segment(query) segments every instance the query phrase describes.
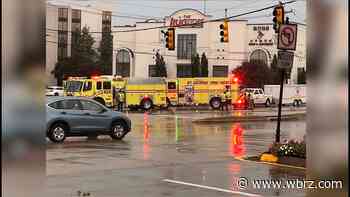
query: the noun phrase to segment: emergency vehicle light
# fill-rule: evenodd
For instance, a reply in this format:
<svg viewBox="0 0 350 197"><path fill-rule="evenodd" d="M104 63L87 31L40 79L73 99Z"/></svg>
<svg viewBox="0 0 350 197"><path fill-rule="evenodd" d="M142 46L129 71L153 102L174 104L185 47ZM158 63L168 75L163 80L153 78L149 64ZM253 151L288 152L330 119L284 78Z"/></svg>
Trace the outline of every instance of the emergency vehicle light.
<svg viewBox="0 0 350 197"><path fill-rule="evenodd" d="M99 76L91 76L91 79L96 80L100 78Z"/></svg>

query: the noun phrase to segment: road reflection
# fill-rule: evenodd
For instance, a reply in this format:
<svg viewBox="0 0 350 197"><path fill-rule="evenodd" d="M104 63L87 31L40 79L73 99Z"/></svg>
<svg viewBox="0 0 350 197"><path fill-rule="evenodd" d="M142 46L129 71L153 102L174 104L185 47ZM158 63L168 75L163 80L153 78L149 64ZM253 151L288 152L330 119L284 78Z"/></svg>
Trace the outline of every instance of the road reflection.
<svg viewBox="0 0 350 197"><path fill-rule="evenodd" d="M150 127L149 123L148 114L146 111L144 114L144 136L143 153L143 159L145 160L149 160L150 154L150 149L149 140L150 132L149 125Z"/></svg>
<svg viewBox="0 0 350 197"><path fill-rule="evenodd" d="M241 123L234 123L231 129L231 134L229 142L230 151L230 155L235 158L240 158L244 156L245 156L245 151L246 151L244 143L243 135L243 131L244 131L240 124Z"/></svg>

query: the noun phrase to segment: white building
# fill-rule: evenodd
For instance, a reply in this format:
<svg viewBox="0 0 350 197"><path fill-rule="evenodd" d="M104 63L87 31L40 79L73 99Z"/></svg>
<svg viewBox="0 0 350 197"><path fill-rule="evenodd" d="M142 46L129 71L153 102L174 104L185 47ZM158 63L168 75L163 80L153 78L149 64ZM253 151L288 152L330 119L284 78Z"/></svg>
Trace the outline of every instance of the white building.
<svg viewBox="0 0 350 197"><path fill-rule="evenodd" d="M71 55L71 45L73 37L71 33L86 26L87 26L91 32L95 32L110 31L112 22L111 11L108 5L97 4L84 6L70 3L47 2L46 7L46 75L48 78L48 85L56 84L56 80L51 73L58 59L67 57ZM96 42L94 47L98 47L102 36L101 32L100 33L92 34Z"/></svg>
<svg viewBox="0 0 350 197"><path fill-rule="evenodd" d="M165 48L165 43L164 36L161 31L166 31L168 28L161 29L157 28L139 31L134 30L146 29L154 27L167 26L176 27L177 25L193 23L209 20L210 16L205 15L199 11L191 9L184 9L175 12L163 21L157 21L151 20L144 22L139 22L132 26L113 27L113 31L118 32L114 34L114 44L115 54L113 70L114 74L130 77L148 77L152 75L152 66L155 60L154 56L157 51L164 57L167 67L168 77L172 78L177 77L191 76L191 54L200 54L205 53L208 59L209 67L209 76L226 76L229 71L240 65L242 61L246 61L248 57L248 37L247 20L237 20L229 21L229 43L221 43L219 36L219 27L222 22L209 22L199 26L195 26L177 27L175 39L176 47L175 51L170 51Z"/></svg>
<svg viewBox="0 0 350 197"><path fill-rule="evenodd" d="M249 60L254 59L258 59L261 61L266 62L267 65L270 65L275 54L277 59L277 36L274 31L272 23L261 23L259 24L248 24L248 44ZM298 28L296 49L294 55L293 65L291 74L290 83L295 84L297 83L298 76L298 72L302 72L302 70L306 71L306 25L298 24L297 28Z"/></svg>
<svg viewBox="0 0 350 197"><path fill-rule="evenodd" d="M191 9L183 9L175 12L162 21L150 20L143 22L138 22L132 26L119 26L113 27L114 35L114 43L113 74L121 75L125 77L148 77L153 75L156 52L159 52L165 59L168 75L170 78L191 76L191 54L200 54L205 53L208 59L209 67L209 76L227 76L229 72L238 66L243 62L252 59L260 59L270 65L273 55L277 53L277 43L274 37L274 31L271 24L248 24L248 20L233 20L229 21L229 43L224 43L220 42L219 27L222 22L208 22L198 26L176 27L175 40L176 46L174 51L170 51L165 48L164 34L160 33L168 28L156 28L164 26L175 27L182 24L191 24L201 21L206 21L212 18L199 11ZM291 83L297 83L297 69L305 69L306 43L305 26L298 25L297 50L296 48L293 70L291 76Z"/></svg>

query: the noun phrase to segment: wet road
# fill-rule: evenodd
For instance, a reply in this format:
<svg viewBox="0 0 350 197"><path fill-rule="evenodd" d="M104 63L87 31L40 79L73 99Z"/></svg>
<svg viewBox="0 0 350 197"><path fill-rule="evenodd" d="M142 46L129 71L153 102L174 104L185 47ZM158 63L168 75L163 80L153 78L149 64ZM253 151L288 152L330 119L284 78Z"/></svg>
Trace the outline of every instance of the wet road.
<svg viewBox="0 0 350 197"><path fill-rule="evenodd" d="M176 114L163 113L150 115L138 113L129 114L133 124L132 132L128 134L123 141L113 141L107 136L101 136L96 140L88 140L84 138L69 138L62 144L53 144L48 142L47 156L48 196L78 196L79 191L88 193L92 196L99 197L132 196L148 196L152 197L163 196L250 196L256 194L263 196L304 196L303 190L260 190L249 187L244 190L238 188L237 181L241 177L245 177L250 180L257 179L303 179L305 175L305 170L270 165L238 160L244 156L254 156L266 150L273 140L276 122L227 123L211 125L191 124L194 118L216 114L196 113L187 112ZM281 139L301 139L305 133L306 125L305 121L290 121L281 123Z"/></svg>

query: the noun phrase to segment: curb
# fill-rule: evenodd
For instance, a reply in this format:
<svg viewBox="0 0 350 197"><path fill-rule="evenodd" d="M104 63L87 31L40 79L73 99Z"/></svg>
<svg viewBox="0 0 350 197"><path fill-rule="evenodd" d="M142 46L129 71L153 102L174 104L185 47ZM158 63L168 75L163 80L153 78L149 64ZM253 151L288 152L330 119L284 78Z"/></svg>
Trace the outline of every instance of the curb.
<svg viewBox="0 0 350 197"><path fill-rule="evenodd" d="M234 158L240 161L251 162L263 164L275 166L279 167L294 168L292 169L306 170L306 168L304 167L294 166L285 164L275 163L268 162L256 161L246 159L242 158Z"/></svg>
<svg viewBox="0 0 350 197"><path fill-rule="evenodd" d="M194 123L216 123L235 122L246 122L265 121L277 121L277 116L249 116L245 117L233 116L224 116L220 117L216 117L204 118L191 121ZM306 113L295 113L297 114L282 115L281 117L281 121L289 121L302 119L306 117Z"/></svg>

